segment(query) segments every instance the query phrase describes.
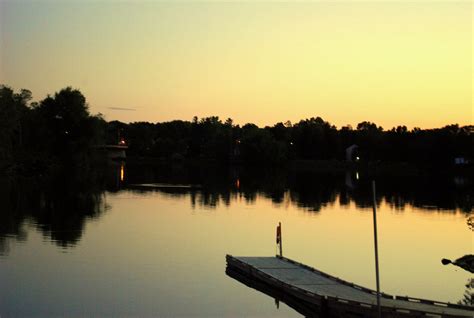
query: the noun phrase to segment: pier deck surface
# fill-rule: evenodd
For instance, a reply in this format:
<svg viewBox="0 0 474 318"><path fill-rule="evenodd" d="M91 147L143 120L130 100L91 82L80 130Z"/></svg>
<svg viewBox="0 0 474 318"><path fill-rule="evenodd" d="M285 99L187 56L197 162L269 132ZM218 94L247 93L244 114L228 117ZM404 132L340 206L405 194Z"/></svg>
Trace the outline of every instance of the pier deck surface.
<svg viewBox="0 0 474 318"><path fill-rule="evenodd" d="M350 305L374 308L377 304L377 296L375 291L340 279L286 258L274 257L235 257L228 255L227 260L228 265L268 283L274 287L285 289L297 297L301 296L307 301L312 298L317 299L334 300ZM404 312L408 315L423 315L430 314L440 317L474 317L474 311L471 307L434 301L383 294L381 298L381 307L392 312Z"/></svg>

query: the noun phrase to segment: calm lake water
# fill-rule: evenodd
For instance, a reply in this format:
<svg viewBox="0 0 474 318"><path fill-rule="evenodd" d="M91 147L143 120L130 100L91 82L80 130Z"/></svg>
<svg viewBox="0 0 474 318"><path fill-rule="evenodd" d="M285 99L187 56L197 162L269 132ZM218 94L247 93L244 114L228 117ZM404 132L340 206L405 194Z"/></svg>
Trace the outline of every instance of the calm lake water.
<svg viewBox="0 0 474 318"><path fill-rule="evenodd" d="M275 228L279 221L283 224L283 255L368 288L375 288L374 252L370 181L364 174L355 172L330 175L318 173L214 168L190 169L179 167L127 166L116 163L104 177L68 171L45 183L22 180L1 180L0 247L0 317L164 317L300 317L299 313L286 305L237 281L225 274L225 255L248 256L270 256L276 253ZM468 224L474 196L471 180L460 177L392 178L377 179L378 224L381 288L384 292L455 303L464 299L469 291L466 285L472 275L458 267L441 265L441 258L454 259L473 252L473 233ZM144 183L168 184L157 188L137 186ZM192 188L172 187L178 184L192 185Z"/></svg>

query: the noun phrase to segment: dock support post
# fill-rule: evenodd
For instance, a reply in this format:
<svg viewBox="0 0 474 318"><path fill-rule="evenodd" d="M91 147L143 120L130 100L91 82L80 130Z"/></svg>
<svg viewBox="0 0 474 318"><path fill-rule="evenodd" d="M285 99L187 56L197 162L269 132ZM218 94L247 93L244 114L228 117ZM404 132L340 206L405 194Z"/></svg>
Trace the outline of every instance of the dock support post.
<svg viewBox="0 0 474 318"><path fill-rule="evenodd" d="M379 271L378 254L378 250L377 229L376 208L376 191L375 180L372 181L373 203L373 215L374 237L375 256L376 278L377 300L378 313L378 317L381 318L381 313L380 292Z"/></svg>

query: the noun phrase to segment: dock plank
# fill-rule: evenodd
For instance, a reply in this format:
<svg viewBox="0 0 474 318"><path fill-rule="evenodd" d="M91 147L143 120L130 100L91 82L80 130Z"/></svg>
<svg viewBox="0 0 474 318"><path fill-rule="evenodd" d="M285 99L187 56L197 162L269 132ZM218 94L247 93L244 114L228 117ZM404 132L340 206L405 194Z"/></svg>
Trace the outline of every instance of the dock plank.
<svg viewBox="0 0 474 318"><path fill-rule="evenodd" d="M318 275L314 275L312 272L302 271L298 267L290 269L278 269L274 268L268 269L261 269L266 273L276 278L282 279L291 283L295 285L333 285L337 284L337 282L328 278Z"/></svg>
<svg viewBox="0 0 474 318"><path fill-rule="evenodd" d="M377 298L375 291L350 283L289 259L277 257L235 257L228 255L227 260L228 265L268 283L276 287L289 292L294 296L303 298L307 301L311 294L314 299L323 299L366 308L376 308ZM402 317L426 315L434 315L440 317L474 317L474 308L466 306L454 305L431 301L412 301L400 299L385 294L381 299L381 305L384 310L392 312L391 316L396 317L398 311Z"/></svg>
<svg viewBox="0 0 474 318"><path fill-rule="evenodd" d="M286 269L284 268L291 269L297 269L300 267L296 265L288 262L286 262L282 259L275 257L239 257L238 259L256 268L263 269Z"/></svg>

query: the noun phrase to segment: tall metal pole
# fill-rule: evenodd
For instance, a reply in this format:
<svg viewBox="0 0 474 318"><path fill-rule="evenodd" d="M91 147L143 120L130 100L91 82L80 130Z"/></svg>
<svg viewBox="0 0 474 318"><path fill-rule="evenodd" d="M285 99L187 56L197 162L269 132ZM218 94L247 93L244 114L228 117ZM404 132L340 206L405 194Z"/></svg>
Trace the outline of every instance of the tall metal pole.
<svg viewBox="0 0 474 318"><path fill-rule="evenodd" d="M381 313L380 292L379 270L378 257L378 249L377 230L376 209L376 189L375 182L373 179L372 183L373 201L373 216L374 234L375 256L376 278L377 300L378 313L378 317L381 318Z"/></svg>

